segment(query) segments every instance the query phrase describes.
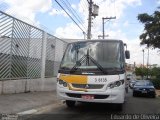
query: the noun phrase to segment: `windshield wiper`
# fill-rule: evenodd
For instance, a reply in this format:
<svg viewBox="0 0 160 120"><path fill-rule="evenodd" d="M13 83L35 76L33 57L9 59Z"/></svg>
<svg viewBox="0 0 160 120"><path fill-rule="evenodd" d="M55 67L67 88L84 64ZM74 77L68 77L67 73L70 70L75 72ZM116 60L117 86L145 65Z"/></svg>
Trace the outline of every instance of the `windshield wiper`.
<svg viewBox="0 0 160 120"><path fill-rule="evenodd" d="M62 66L64 67L60 67L60 69L61 69L68 70L66 69L70 70L70 68L66 67Z"/></svg>
<svg viewBox="0 0 160 120"><path fill-rule="evenodd" d="M85 55L86 56L85 54L80 60L76 61L76 63L72 68L70 71L71 73L76 71L78 68L76 67L80 66L81 66L81 65L85 59Z"/></svg>
<svg viewBox="0 0 160 120"><path fill-rule="evenodd" d="M89 65L89 60L91 60L98 68L100 70L105 74L108 74L107 70L106 72L105 70L100 64L89 55L89 50L87 50L87 55L85 55L78 61L76 63L73 67L70 72L71 72L71 73L76 71L78 68L76 67L80 66L81 66L81 65L84 61L85 60L86 60L86 64Z"/></svg>
<svg viewBox="0 0 160 120"><path fill-rule="evenodd" d="M90 55L88 56L93 63L105 74L109 74L108 73L96 60L94 60Z"/></svg>

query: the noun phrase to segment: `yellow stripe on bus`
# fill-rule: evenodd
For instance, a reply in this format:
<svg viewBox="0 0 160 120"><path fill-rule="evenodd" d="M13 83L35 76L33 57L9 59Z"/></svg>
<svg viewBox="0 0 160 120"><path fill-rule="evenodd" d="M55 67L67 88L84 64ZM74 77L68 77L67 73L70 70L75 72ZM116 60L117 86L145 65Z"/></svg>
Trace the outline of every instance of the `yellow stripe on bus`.
<svg viewBox="0 0 160 120"><path fill-rule="evenodd" d="M69 90L79 91L83 91L87 92L87 89L83 88L76 88L72 87L72 86L69 82L68 86Z"/></svg>
<svg viewBox="0 0 160 120"><path fill-rule="evenodd" d="M60 79L66 81L67 83L71 83L82 84L87 84L87 76L85 75L67 75L61 74L59 78Z"/></svg>

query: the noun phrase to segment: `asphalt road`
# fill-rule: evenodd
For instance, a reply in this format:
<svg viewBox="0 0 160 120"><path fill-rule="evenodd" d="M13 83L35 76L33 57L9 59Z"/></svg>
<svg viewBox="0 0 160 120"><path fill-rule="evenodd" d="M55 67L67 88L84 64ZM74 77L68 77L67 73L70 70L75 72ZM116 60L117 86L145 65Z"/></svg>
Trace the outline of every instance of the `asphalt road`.
<svg viewBox="0 0 160 120"><path fill-rule="evenodd" d="M57 103L50 106L46 109L36 114L38 115L34 115L31 117L27 119L29 120L100 120L115 119L119 119L123 118L128 119L148 119L148 115L147 117L148 114L154 115L152 114L160 114L160 97L155 98L139 97L132 97L132 90L129 90L129 92L126 97L126 101L123 107L123 110L121 111L117 111L113 105L109 104L81 103L77 103L75 108L67 108L66 105L61 102L56 101L58 102ZM151 118L156 117L155 119L159 119L158 118L157 116L151 116L153 117ZM160 115L159 118L160 120Z"/></svg>

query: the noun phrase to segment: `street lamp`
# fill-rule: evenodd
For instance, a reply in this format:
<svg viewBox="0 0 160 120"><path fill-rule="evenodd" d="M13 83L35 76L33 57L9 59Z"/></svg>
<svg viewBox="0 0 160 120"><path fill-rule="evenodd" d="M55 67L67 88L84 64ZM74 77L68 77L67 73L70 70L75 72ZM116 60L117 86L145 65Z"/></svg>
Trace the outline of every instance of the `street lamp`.
<svg viewBox="0 0 160 120"><path fill-rule="evenodd" d="M149 44L147 44L148 49L148 53L147 64L147 78L148 80L149 68Z"/></svg>
<svg viewBox="0 0 160 120"><path fill-rule="evenodd" d="M143 55L143 69L144 67L144 49L142 49Z"/></svg>
<svg viewBox="0 0 160 120"><path fill-rule="evenodd" d="M142 49L143 55L143 77L142 75L143 78L141 79L144 79L144 49Z"/></svg>
<svg viewBox="0 0 160 120"><path fill-rule="evenodd" d="M104 20L106 19L110 20L111 19L116 19L116 17L105 17L107 18L102 17L102 30L103 40L105 37L104 24Z"/></svg>
<svg viewBox="0 0 160 120"><path fill-rule="evenodd" d="M104 36L102 35L98 35L98 39L102 38ZM106 36L105 34L105 37L109 37L108 33Z"/></svg>

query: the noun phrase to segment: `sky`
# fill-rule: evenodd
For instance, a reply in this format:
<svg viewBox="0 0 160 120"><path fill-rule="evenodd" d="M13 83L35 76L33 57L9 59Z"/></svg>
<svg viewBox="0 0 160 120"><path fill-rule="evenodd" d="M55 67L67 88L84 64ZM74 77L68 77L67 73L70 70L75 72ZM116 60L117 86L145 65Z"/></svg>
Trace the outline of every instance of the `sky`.
<svg viewBox="0 0 160 120"><path fill-rule="evenodd" d="M143 30L143 25L137 19L138 14L145 13L152 14L156 10L158 10L157 7L160 6L160 0L93 0L93 3L99 6L99 15L92 19L92 39L97 39L98 35L102 35L102 17L116 17L116 19L108 20L110 21L105 20L105 26L104 24L105 31L105 35L107 35L106 39L120 39L127 43L128 47L127 47L130 52L131 56L130 60L127 60L127 63L133 64L134 62L137 64L142 64L143 60L143 55L142 48L144 51L145 65L147 62L147 50L146 46L140 46L140 42L139 37ZM79 29L75 23L71 19L57 3L56 0L0 0L0 10L4 11L9 14L17 18L39 27L59 38L78 39L84 39L84 35L81 29ZM88 21L88 4L87 0L57 0L64 8L74 19L83 30L87 33ZM152 50L151 48L150 51L149 64L158 64L160 67L160 52L156 49ZM78 15L79 21L76 20L70 9L74 11L75 15ZM64 4L68 4L68 10L66 5Z"/></svg>

